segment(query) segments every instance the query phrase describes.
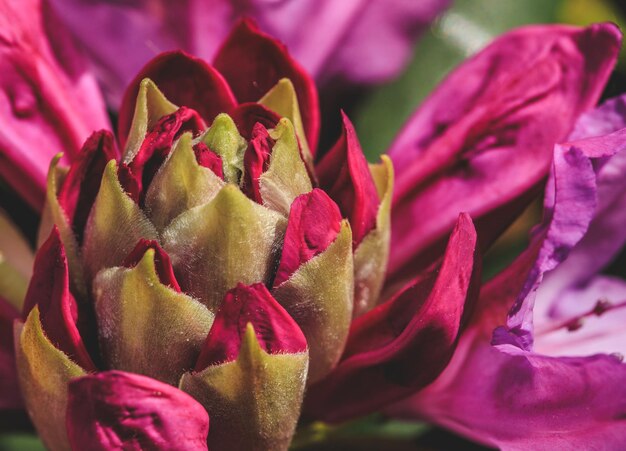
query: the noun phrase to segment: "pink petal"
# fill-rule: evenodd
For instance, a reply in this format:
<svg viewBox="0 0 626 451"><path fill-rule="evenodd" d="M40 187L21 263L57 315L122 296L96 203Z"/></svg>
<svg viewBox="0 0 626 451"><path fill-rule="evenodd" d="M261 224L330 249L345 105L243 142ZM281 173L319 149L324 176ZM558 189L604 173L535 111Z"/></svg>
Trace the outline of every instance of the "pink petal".
<svg viewBox="0 0 626 451"><path fill-rule="evenodd" d="M389 270L392 278L401 279L428 265L443 247L444 239L458 211L467 211L475 217L482 247L488 246L539 192L541 184L548 172L554 143L564 139L571 130L578 116L595 104L615 63L621 36L613 24L600 24L585 28L562 26L535 26L518 29L501 37L450 75L413 116L390 149L396 172L392 226L392 247Z"/></svg>
<svg viewBox="0 0 626 451"><path fill-rule="evenodd" d="M130 268L135 267L140 261L148 250L151 249L155 252L154 259L157 274L161 283L180 293L182 291L176 279L170 257L160 246L156 240L149 240L142 238L131 252L121 265Z"/></svg>
<svg viewBox="0 0 626 451"><path fill-rule="evenodd" d="M452 357L459 335L477 297L480 278L480 268L475 230L468 215L462 213L453 232L440 269L419 278L405 288L395 297L365 314L354 321L342 360L329 376L310 388L305 401L305 412L312 418L335 422L373 412L388 404L411 394L431 383L444 369Z"/></svg>
<svg viewBox="0 0 626 451"><path fill-rule="evenodd" d="M87 219L100 187L102 175L106 165L111 159L119 160L119 154L113 134L105 129L92 134L87 140L73 162L58 194L59 203L67 216L77 237L81 241Z"/></svg>
<svg viewBox="0 0 626 451"><path fill-rule="evenodd" d="M239 102L255 102L265 95L280 79L287 78L291 80L296 91L305 132L310 147L314 153L318 143L320 122L317 92L314 82L305 71L289 54L285 46L268 35L260 31L255 24L248 20L241 20L226 39L215 58L214 65L228 81Z"/></svg>
<svg viewBox="0 0 626 451"><path fill-rule="evenodd" d="M13 326L14 320L19 319L19 313L10 303L0 296L0 410L23 409L23 402L20 393L16 368L14 344Z"/></svg>
<svg viewBox="0 0 626 451"><path fill-rule="evenodd" d="M372 176L358 140L354 127L346 115L342 112L343 124L342 135L332 148L316 166L320 186L338 205L344 217L348 218L353 231L353 240L355 247L362 241L366 234L376 226L376 217L380 202Z"/></svg>
<svg viewBox="0 0 626 451"><path fill-rule="evenodd" d="M145 376L119 371L107 371L78 378L71 381L68 387L67 427L68 435L72 449L107 451L114 449L135 450L207 450L207 438L209 426L209 418L205 409L190 396L176 388Z"/></svg>
<svg viewBox="0 0 626 451"><path fill-rule="evenodd" d="M338 207L324 191L317 188L310 192L299 196L292 202L280 261L273 284L275 288L288 279L300 266L326 250L339 234L342 218Z"/></svg>
<svg viewBox="0 0 626 451"><path fill-rule="evenodd" d="M214 322L201 351L200 355L196 364L196 371L200 371L211 365L215 365L236 360L241 346L241 341L249 322L253 326L260 346L269 354L292 353L301 353L306 351L307 347L306 339L299 327L284 309L272 296L265 286L259 283L247 286L240 283L227 293L216 315Z"/></svg>
<svg viewBox="0 0 626 451"><path fill-rule="evenodd" d="M47 337L58 349L62 351L84 369L90 371L95 370L95 366L85 346L78 327L80 321L78 307L69 287L69 273L66 255L58 230L55 225L50 236L37 252L34 264L33 273L24 302L23 316L26 317L31 310L38 305L43 329Z"/></svg>
<svg viewBox="0 0 626 451"><path fill-rule="evenodd" d="M217 115L222 112L229 113L236 105L236 101L226 81L214 68L201 59L193 57L181 51L174 51L161 54L146 64L130 84L126 91L120 108L118 126L118 134L120 142L123 147L131 125L140 83L144 78L149 78L156 83L167 99L177 105L191 108L198 112L205 121L210 124Z"/></svg>
<svg viewBox="0 0 626 451"><path fill-rule="evenodd" d="M3 125L0 135L0 176L38 211L42 208L45 194L45 180L50 160L58 152L65 151L65 161L70 162L77 154L83 142L93 130L109 127L105 109L94 79L89 73L73 43L65 33L65 29L41 0L26 0L22 1L0 0L0 52L3 56L0 60L0 119Z"/></svg>

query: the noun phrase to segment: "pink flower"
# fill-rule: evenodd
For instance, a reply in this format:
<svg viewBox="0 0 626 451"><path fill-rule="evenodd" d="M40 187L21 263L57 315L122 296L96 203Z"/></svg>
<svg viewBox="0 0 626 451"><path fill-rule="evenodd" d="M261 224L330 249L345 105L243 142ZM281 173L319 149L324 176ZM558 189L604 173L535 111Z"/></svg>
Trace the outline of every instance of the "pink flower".
<svg viewBox="0 0 626 451"><path fill-rule="evenodd" d="M253 18L262 30L283 41L297 60L301 62L308 72L319 81L328 81L334 78L340 78L356 84L380 82L398 73L409 59L414 41L429 23L449 4L449 0L423 0L418 2L369 0L348 0L340 2L300 0L260 0L245 2L230 0L186 0L177 3L175 8L164 0L151 1L141 0L114 3L102 1L65 0L50 0L51 5L86 51L95 67L108 99L113 105L117 105L125 88L141 67L159 53L171 50L182 49L209 61L213 60L221 43L237 20L245 16Z"/></svg>

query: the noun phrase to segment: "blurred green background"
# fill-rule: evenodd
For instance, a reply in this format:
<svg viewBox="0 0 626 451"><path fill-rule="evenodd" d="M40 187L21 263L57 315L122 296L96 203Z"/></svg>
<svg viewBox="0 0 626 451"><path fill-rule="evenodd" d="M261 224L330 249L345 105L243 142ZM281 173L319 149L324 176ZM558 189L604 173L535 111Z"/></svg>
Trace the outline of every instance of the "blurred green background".
<svg viewBox="0 0 626 451"><path fill-rule="evenodd" d="M566 23L584 25L595 22L613 21L626 31L626 0L456 0L451 8L431 26L416 46L413 59L406 71L396 80L361 95L351 111L363 148L370 160L375 160L389 145L411 113L447 73L463 60L474 53L496 36L514 27L532 23ZM375 415L339 427L330 429L320 426L303 434L294 442L294 450L387 450L477 450L486 449L428 425L385 420L382 416ZM33 451L45 449L39 440L29 432L2 434L3 424L9 423L4 417L0 422L0 451L17 450ZM536 216L539 209L531 207L528 213L504 240L506 250L493 254L490 272L496 271L515 247L521 247L524 243L511 237L523 237L522 231ZM623 49L618 67L607 88L606 98L626 91L626 53ZM324 439L323 446L318 440Z"/></svg>

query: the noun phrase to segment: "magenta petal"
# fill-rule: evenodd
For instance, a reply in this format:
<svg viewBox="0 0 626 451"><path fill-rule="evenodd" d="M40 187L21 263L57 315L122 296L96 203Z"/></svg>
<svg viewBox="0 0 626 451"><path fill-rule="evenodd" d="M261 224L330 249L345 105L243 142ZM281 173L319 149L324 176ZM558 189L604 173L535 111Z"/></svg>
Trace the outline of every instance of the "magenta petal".
<svg viewBox="0 0 626 451"><path fill-rule="evenodd" d="M269 134L265 126L256 122L252 131L247 148L244 155L244 171L242 185L242 191L251 199L260 204L264 203L260 191L260 184L259 180L261 176L268 168L272 149L275 143Z"/></svg>
<svg viewBox="0 0 626 451"><path fill-rule="evenodd" d="M77 326L79 316L78 307L69 287L69 273L66 255L58 230L55 226L46 242L39 249L34 262L33 273L24 302L23 316L26 317L35 306L39 307L41 321L43 329L47 337L58 349L62 351L84 369L90 371L95 370L95 366L88 353Z"/></svg>
<svg viewBox="0 0 626 451"><path fill-rule="evenodd" d="M164 52L145 65L128 87L120 108L118 127L118 136L123 147L131 125L140 83L146 77L154 81L158 87L171 102L177 105L191 108L198 112L207 123L211 123L217 114L225 112L229 113L236 105L236 101L227 83L219 73L202 59L195 58L181 51Z"/></svg>
<svg viewBox="0 0 626 451"><path fill-rule="evenodd" d="M486 247L509 225L538 191L549 170L554 143L564 140L573 127L577 117L595 104L615 63L621 38L619 30L613 24L600 24L585 28L562 26L534 26L519 29L504 35L453 72L410 119L389 151L397 171L392 214L392 246L389 271L393 278L407 277L432 261L430 254L438 255L458 211L467 211L475 218L482 246Z"/></svg>
<svg viewBox="0 0 626 451"><path fill-rule="evenodd" d="M273 297L264 285L259 283L247 286L240 283L227 293L216 315L214 322L201 351L200 355L196 364L196 371L200 371L209 366L237 360L243 337L248 323L252 324L260 347L270 354L291 353L301 353L306 351L307 345L305 337L297 324L278 302Z"/></svg>
<svg viewBox="0 0 626 451"><path fill-rule="evenodd" d="M74 232L81 242L87 219L100 187L102 175L106 165L111 159L119 160L119 154L113 134L105 129L91 135L84 144L80 152L72 164L60 190L58 196L59 203L70 221Z"/></svg>
<svg viewBox="0 0 626 451"><path fill-rule="evenodd" d="M83 142L92 131L109 127L106 111L94 78L90 74L74 44L45 3L40 0L9 1L0 0L0 37L0 74L0 121L3 125L0 134L0 177L4 180L38 211L42 208L45 194L45 180L50 160L58 152L65 151L65 162L71 162L78 152Z"/></svg>
<svg viewBox="0 0 626 451"><path fill-rule="evenodd" d="M477 441L507 450L540 449L620 449L626 441L626 366L613 356L599 355L579 358L549 357L521 351L511 346L502 351L486 344L469 350L470 354L453 360L450 365L450 373L413 398L394 407L391 413L403 417L411 417L417 414L421 418L433 421ZM462 373L453 373L458 370L463 359Z"/></svg>
<svg viewBox="0 0 626 451"><path fill-rule="evenodd" d="M358 140L354 127L346 115L342 112L343 126L342 135L329 152L322 159L316 167L320 185L338 205L343 215L348 218L352 229L354 246L358 246L367 233L375 227L378 209L380 202L372 176Z"/></svg>
<svg viewBox="0 0 626 451"><path fill-rule="evenodd" d="M196 160L199 165L207 168L212 170L219 178L224 179L223 168L223 163L221 157L211 150L204 142L199 142L193 146L194 153L196 157Z"/></svg>
<svg viewBox="0 0 626 451"><path fill-rule="evenodd" d="M137 153L129 164L127 174L120 178L124 188L135 198L135 190L139 193L140 200L147 189L154 176L171 151L173 142L185 132L191 132L194 137L200 134L207 127L197 112L192 109L182 106L174 112L159 119L147 133ZM133 179L130 183L126 175Z"/></svg>
<svg viewBox="0 0 626 451"><path fill-rule="evenodd" d="M215 58L214 65L228 81L239 102L256 102L262 97L282 78L290 79L296 91L305 132L310 148L314 154L318 143L320 123L317 92L314 82L305 71L289 54L285 46L268 35L262 32L249 20L241 20L226 39Z"/></svg>
<svg viewBox="0 0 626 451"><path fill-rule="evenodd" d="M317 188L310 192L299 196L292 202L280 261L273 284L275 288L288 279L300 266L326 250L339 234L342 218L339 209L333 200L323 191Z"/></svg>
<svg viewBox="0 0 626 451"><path fill-rule="evenodd" d="M0 411L4 410L23 409L23 402L20 393L16 368L14 344L13 326L14 320L19 319L19 313L10 303L0 296Z"/></svg>
<svg viewBox="0 0 626 451"><path fill-rule="evenodd" d="M207 450L207 439L209 427L209 417L203 407L190 396L176 388L145 376L119 371L108 371L77 378L70 382L68 388L68 402L66 419L68 435L72 449L80 450L109 451L114 449L135 450Z"/></svg>
<svg viewBox="0 0 626 451"><path fill-rule="evenodd" d="M353 323L342 360L329 376L309 389L305 403L305 412L312 418L335 422L375 411L386 405L409 395L431 383L445 368L452 356L465 319L469 314L477 297L480 278L480 268L475 230L470 217L462 213L452 234L440 269L417 280L405 288L395 297L358 318Z"/></svg>
<svg viewBox="0 0 626 451"><path fill-rule="evenodd" d="M156 240L148 240L142 238L121 265L130 268L135 267L141 260L147 251L151 249L155 252L154 261L157 274L161 283L168 286L179 293L182 291L176 279L170 257L160 246Z"/></svg>

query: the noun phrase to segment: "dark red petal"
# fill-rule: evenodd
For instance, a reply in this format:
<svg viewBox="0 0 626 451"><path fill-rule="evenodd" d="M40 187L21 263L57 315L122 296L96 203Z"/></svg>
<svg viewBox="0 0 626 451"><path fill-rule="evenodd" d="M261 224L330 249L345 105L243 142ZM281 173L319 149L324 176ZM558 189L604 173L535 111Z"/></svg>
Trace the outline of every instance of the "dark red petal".
<svg viewBox="0 0 626 451"><path fill-rule="evenodd" d="M19 409L23 409L23 404L19 387L16 369L13 328L14 320L19 319L19 312L10 303L0 296L0 410Z"/></svg>
<svg viewBox="0 0 626 451"><path fill-rule="evenodd" d="M239 284L227 293L216 315L215 320L204 344L196 365L196 371L200 371L209 366L228 362L236 360L241 346L241 342L246 330L247 324L251 323L254 328L259 345L269 354L299 353L306 351L307 347L306 339L299 327L291 317L273 297L264 285L260 283L249 285Z"/></svg>
<svg viewBox="0 0 626 451"><path fill-rule="evenodd" d="M120 178L123 187L134 198L133 194L138 189L140 199L154 176L171 151L173 142L185 132L191 132L194 137L200 134L206 127L203 120L196 111L186 107L181 107L176 111L160 118L157 122L147 133L138 152L128 166L129 171ZM124 185L127 174L131 179L128 186Z"/></svg>
<svg viewBox="0 0 626 451"><path fill-rule="evenodd" d="M338 366L327 378L310 388L305 405L306 413L313 418L336 422L355 416L373 412L387 404L409 395L433 381L449 362L456 345L459 334L477 298L480 279L480 264L478 258L476 232L468 215L461 215L452 234L441 266L438 272L421 276L390 300L355 320L351 329L344 355Z"/></svg>
<svg viewBox="0 0 626 451"><path fill-rule="evenodd" d="M33 268L33 274L25 297L23 315L25 319L29 313L36 305L39 307L42 326L47 337L58 349L62 351L85 370L91 371L95 370L95 366L87 351L77 326L79 314L77 304L69 288L69 273L66 255L58 230L55 225L50 236L37 252Z"/></svg>
<svg viewBox="0 0 626 451"><path fill-rule="evenodd" d="M237 127L240 134L248 141L252 139L254 127L257 123L261 124L267 129L271 129L275 127L281 118L278 114L257 103L249 102L238 105L232 112L231 116Z"/></svg>
<svg viewBox="0 0 626 451"><path fill-rule="evenodd" d="M142 238L131 252L126 258L122 264L122 266L129 268L135 267L144 256L149 249L153 249L155 253L154 259L157 274L161 283L171 288L180 293L182 291L175 277L171 261L169 256L160 246L156 240L149 240Z"/></svg>
<svg viewBox="0 0 626 451"><path fill-rule="evenodd" d="M106 130L101 130L92 134L84 144L80 152L72 164L60 190L58 196L59 203L65 212L80 243L87 219L100 187L101 178L107 162L113 159L118 160L120 156L112 133Z"/></svg>
<svg viewBox="0 0 626 451"><path fill-rule="evenodd" d="M353 234L353 242L356 247L368 232L375 228L377 212L380 202L375 185L352 123L343 112L343 131L341 136L334 146L322 159L316 167L320 187L325 190L338 205L343 215L349 219Z"/></svg>
<svg viewBox="0 0 626 451"><path fill-rule="evenodd" d="M316 188L312 192L298 196L291 205L284 241L280 263L273 284L275 288L288 279L300 266L326 250L331 243L335 240L340 231L342 217L338 207L324 191Z"/></svg>
<svg viewBox="0 0 626 451"><path fill-rule="evenodd" d="M214 173L223 180L224 179L223 168L223 163L221 157L214 152L203 142L199 142L193 146L194 153L196 157L196 160L200 166L202 166L212 170L213 174Z"/></svg>
<svg viewBox="0 0 626 451"><path fill-rule="evenodd" d="M139 203L141 191L140 178L135 175L132 171L130 167L125 163L120 163L118 170L118 177L120 184L128 196L132 198L136 203Z"/></svg>
<svg viewBox="0 0 626 451"><path fill-rule="evenodd" d="M227 38L218 52L214 62L215 67L221 72L232 88L239 102L256 102L264 95L282 78L290 79L296 91L306 136L311 149L314 154L318 142L320 121L319 116L319 105L316 87L313 80L306 72L289 54L285 46L268 35L260 31L250 20L244 19L237 24Z"/></svg>
<svg viewBox="0 0 626 451"><path fill-rule="evenodd" d="M179 106L184 106L195 109L207 123L211 123L218 114L224 112L228 113L238 104L225 79L212 67L203 60L193 57L182 51L169 51L157 56L144 67L130 84L124 96L120 110L118 126L118 135L123 148L131 125L134 112L136 99L141 81L145 78L150 78L171 102Z"/></svg>
<svg viewBox="0 0 626 451"><path fill-rule="evenodd" d="M254 127L246 150L244 154L244 171L242 187L242 191L251 199L258 203L262 204L262 199L260 191L259 179L264 172L268 169L271 152L275 142L270 136L266 128L258 122Z"/></svg>
<svg viewBox="0 0 626 451"><path fill-rule="evenodd" d="M80 450L109 451L114 449L135 450L207 450L207 440L209 425L209 418L205 409L189 395L176 388L145 376L119 371L107 371L78 378L71 381L68 386L68 399L66 423L71 449Z"/></svg>

